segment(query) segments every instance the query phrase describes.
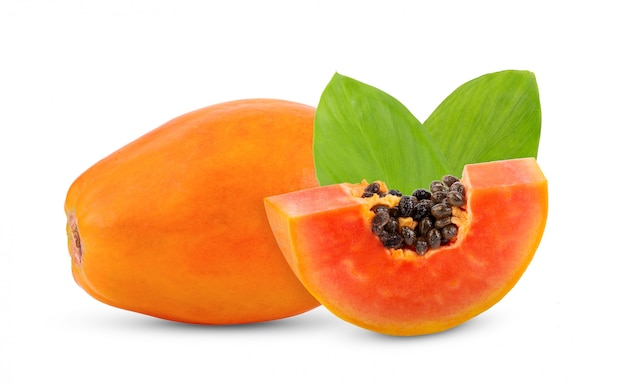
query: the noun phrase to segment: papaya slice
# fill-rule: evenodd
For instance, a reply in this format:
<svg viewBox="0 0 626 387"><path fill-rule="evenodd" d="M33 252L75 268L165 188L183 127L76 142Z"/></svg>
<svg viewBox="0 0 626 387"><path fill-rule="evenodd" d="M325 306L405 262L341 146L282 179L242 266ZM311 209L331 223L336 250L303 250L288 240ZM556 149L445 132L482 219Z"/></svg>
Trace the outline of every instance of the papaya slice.
<svg viewBox="0 0 626 387"><path fill-rule="evenodd" d="M373 207L383 205L392 206L398 203L391 195L363 197L368 182L329 185L265 198L266 213L275 237L289 265L308 291L335 315L360 327L384 334L406 336L436 333L455 327L485 311L499 301L517 282L529 264L541 240L547 219L548 205L547 180L533 157L465 165L461 179L465 189L465 204L453 211L452 221L458 228L455 240L421 255L411 248L387 248L372 231Z"/></svg>

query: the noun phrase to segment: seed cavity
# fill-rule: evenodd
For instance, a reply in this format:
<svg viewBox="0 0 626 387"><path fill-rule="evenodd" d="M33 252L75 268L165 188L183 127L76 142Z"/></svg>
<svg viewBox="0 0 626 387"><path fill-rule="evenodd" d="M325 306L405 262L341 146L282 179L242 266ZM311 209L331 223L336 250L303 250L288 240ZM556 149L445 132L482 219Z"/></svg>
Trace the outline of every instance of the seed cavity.
<svg viewBox="0 0 626 387"><path fill-rule="evenodd" d="M415 190L409 195L404 195L400 191L392 189L384 191L379 183L369 184L364 190L362 197L367 198L377 195L381 197L388 195L393 195L400 198L395 207L388 207L382 204L376 204L370 209L374 214L371 223L372 232L378 237L384 247L394 249L412 249L419 255L424 255L427 251L432 250L448 245L455 240L458 234L458 226L452 222L453 207L461 208L466 204L465 187L457 177L450 175L444 175L442 179L431 182L429 189L419 188Z"/></svg>

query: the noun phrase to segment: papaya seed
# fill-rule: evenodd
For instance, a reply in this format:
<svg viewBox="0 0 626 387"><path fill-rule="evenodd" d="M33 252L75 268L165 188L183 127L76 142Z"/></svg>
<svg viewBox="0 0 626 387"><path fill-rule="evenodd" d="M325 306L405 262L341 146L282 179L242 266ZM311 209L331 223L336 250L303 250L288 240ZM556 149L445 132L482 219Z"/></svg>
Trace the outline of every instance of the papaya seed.
<svg viewBox="0 0 626 387"><path fill-rule="evenodd" d="M423 236L421 236L417 238L416 237L415 250L418 255L424 255L428 250L428 243L425 237Z"/></svg>
<svg viewBox="0 0 626 387"><path fill-rule="evenodd" d="M388 211L378 211L372 220L372 225L376 227L382 227L386 225L389 221L391 219L389 215Z"/></svg>
<svg viewBox="0 0 626 387"><path fill-rule="evenodd" d="M455 191L449 191L446 196L447 202L448 203L454 206L461 206L465 204L465 200L463 195L461 192Z"/></svg>
<svg viewBox="0 0 626 387"><path fill-rule="evenodd" d="M423 200L427 200L431 199L431 194L428 190L421 188L417 189L412 193L412 196L415 196L418 200L419 201Z"/></svg>
<svg viewBox="0 0 626 387"><path fill-rule="evenodd" d="M454 183L459 181L460 180L456 177L452 175L445 175L444 177L443 175L442 181L447 187L451 187Z"/></svg>
<svg viewBox="0 0 626 387"><path fill-rule="evenodd" d="M451 216L452 212L452 208L447 205L443 203L438 203L431 208L431 214L437 219Z"/></svg>
<svg viewBox="0 0 626 387"><path fill-rule="evenodd" d="M434 249L438 248L441 244L442 240L441 232L437 228L433 228L428 232L427 236L426 236L429 248Z"/></svg>

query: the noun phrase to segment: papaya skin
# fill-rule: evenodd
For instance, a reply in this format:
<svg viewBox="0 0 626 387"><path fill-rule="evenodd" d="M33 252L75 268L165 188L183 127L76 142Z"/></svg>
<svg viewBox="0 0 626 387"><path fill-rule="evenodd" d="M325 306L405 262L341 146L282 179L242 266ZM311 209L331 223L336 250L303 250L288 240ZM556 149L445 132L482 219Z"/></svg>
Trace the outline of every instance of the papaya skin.
<svg viewBox="0 0 626 387"><path fill-rule="evenodd" d="M130 143L95 164L78 177L69 188L65 204L68 240L73 279L92 297L111 306L174 321L199 324L240 324L280 319L305 312L319 305L297 279L282 256L267 222L263 204L263 197L317 186L311 147L315 109L306 105L276 99L248 99L217 104L182 115Z"/></svg>
<svg viewBox="0 0 626 387"><path fill-rule="evenodd" d="M266 211L275 236L290 266L309 291L330 311L347 322L378 333L397 336L410 336L437 333L455 327L484 312L503 298L518 281L531 261L543 235L548 213L548 184L535 159L526 158L467 165L461 180L466 187L467 207L454 210L452 221L460 227L457 238L448 245L429 251L422 257L410 249L387 249L371 230L372 206L380 202L377 194L372 198L360 198L367 183L329 185L265 198Z"/></svg>

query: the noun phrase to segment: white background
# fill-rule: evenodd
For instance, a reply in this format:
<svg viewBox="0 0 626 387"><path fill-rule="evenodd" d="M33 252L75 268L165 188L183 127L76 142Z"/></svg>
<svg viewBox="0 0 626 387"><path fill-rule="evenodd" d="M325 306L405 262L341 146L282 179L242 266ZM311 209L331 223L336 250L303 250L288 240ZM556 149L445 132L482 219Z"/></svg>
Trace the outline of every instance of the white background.
<svg viewBox="0 0 626 387"><path fill-rule="evenodd" d="M626 317L623 237L624 205L624 113L625 105L624 12L618 1L340 1L120 1L0 0L0 386L64 385L69 386L365 385L428 386L472 384L488 386L568 385L625 386ZM538 160L550 182L551 212L542 244L522 280L499 304L466 324L445 333L423 337L395 338L375 334L347 324L320 308L291 319L249 326L206 327L176 324L120 310L93 300L72 281L66 243L63 205L68 186L86 168L136 137L183 113L215 103L250 97L273 97L316 105L323 90L335 71L380 88L399 99L422 121L454 88L478 76L503 69L533 70L538 80L543 112L542 136Z"/></svg>

